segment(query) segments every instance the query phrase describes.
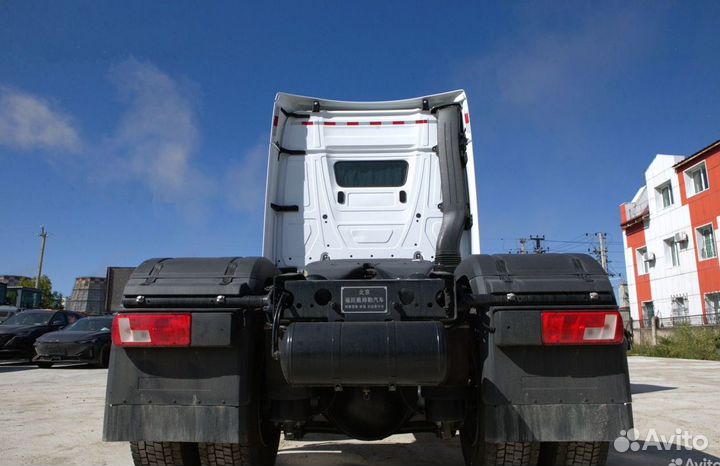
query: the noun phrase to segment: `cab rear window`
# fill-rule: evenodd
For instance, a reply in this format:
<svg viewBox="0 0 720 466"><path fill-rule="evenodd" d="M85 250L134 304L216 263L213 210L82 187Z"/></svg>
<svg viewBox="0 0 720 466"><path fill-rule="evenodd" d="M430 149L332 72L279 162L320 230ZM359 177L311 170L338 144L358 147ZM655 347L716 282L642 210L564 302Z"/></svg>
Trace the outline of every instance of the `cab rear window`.
<svg viewBox="0 0 720 466"><path fill-rule="evenodd" d="M351 188L358 187L399 187L404 185L407 179L408 167L408 163L403 160L387 160L383 161L344 161L336 162L333 166L336 182L341 187Z"/></svg>

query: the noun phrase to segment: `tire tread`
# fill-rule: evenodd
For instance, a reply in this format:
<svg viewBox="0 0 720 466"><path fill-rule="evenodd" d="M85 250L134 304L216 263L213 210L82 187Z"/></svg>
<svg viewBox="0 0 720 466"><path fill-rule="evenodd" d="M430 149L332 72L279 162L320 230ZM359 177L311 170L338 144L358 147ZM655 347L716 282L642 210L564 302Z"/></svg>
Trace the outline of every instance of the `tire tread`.
<svg viewBox="0 0 720 466"><path fill-rule="evenodd" d="M135 442L130 442L131 454L135 466L197 466L198 462L197 449L195 444L177 442L160 442L139 441Z"/></svg>
<svg viewBox="0 0 720 466"><path fill-rule="evenodd" d="M539 464L549 466L604 466L607 461L609 449L609 442L546 442L541 447L541 460Z"/></svg>
<svg viewBox="0 0 720 466"><path fill-rule="evenodd" d="M507 442L503 443L485 443L485 460L484 464L491 465L520 466L537 465L539 454L539 443L535 442Z"/></svg>

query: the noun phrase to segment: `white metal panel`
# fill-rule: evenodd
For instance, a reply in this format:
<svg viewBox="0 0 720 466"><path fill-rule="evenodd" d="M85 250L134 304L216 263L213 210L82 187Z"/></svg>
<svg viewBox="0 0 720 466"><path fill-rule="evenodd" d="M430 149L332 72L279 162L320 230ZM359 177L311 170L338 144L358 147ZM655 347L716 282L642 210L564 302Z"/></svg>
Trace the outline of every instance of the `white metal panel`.
<svg viewBox="0 0 720 466"><path fill-rule="evenodd" d="M422 98L390 102L359 103L331 101L279 94L276 101L268 169L264 245L264 254L280 266L302 267L307 263L324 258L412 258L418 253L428 260L433 260L442 217L438 205L442 200L437 155L431 150L437 143L436 119L432 113L422 109ZM374 161L379 160L403 160L409 165L405 185L390 187L341 187L335 178L334 164L341 161ZM479 252L479 234L472 148L468 143L468 183L474 226L464 234L461 244L461 256ZM462 104L466 138L471 139L467 102L462 90L426 97L432 106L456 102ZM297 211L277 212L269 208L270 203L298 207ZM293 151L304 151L304 155L281 154L278 147ZM310 112L315 99L320 103L320 112Z"/></svg>

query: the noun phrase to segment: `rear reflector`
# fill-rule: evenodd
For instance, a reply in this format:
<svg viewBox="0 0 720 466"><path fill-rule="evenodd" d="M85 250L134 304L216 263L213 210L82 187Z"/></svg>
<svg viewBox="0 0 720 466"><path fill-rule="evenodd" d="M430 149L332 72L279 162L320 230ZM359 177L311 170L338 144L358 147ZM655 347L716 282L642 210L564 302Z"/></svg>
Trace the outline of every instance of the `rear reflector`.
<svg viewBox="0 0 720 466"><path fill-rule="evenodd" d="M542 312L542 335L543 343L547 345L604 345L621 344L624 335L621 315L616 311L555 311L555 312Z"/></svg>
<svg viewBox="0 0 720 466"><path fill-rule="evenodd" d="M113 320L112 329L112 340L114 345L128 347L136 346L149 347L185 347L190 345L191 339L191 314L120 314Z"/></svg>

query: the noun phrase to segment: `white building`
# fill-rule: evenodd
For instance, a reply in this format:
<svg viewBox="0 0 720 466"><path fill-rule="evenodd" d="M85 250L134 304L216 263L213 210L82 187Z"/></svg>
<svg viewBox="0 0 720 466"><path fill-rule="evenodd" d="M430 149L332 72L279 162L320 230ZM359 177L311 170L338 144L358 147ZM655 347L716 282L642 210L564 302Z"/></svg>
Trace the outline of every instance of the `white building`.
<svg viewBox="0 0 720 466"><path fill-rule="evenodd" d="M720 266L716 231L720 221L720 140L689 157L658 154L645 172L645 185L640 188L632 201L621 206L621 212L631 316L645 326L653 316L661 317L664 325L671 325L681 322L700 324L714 323L720 314Z"/></svg>

